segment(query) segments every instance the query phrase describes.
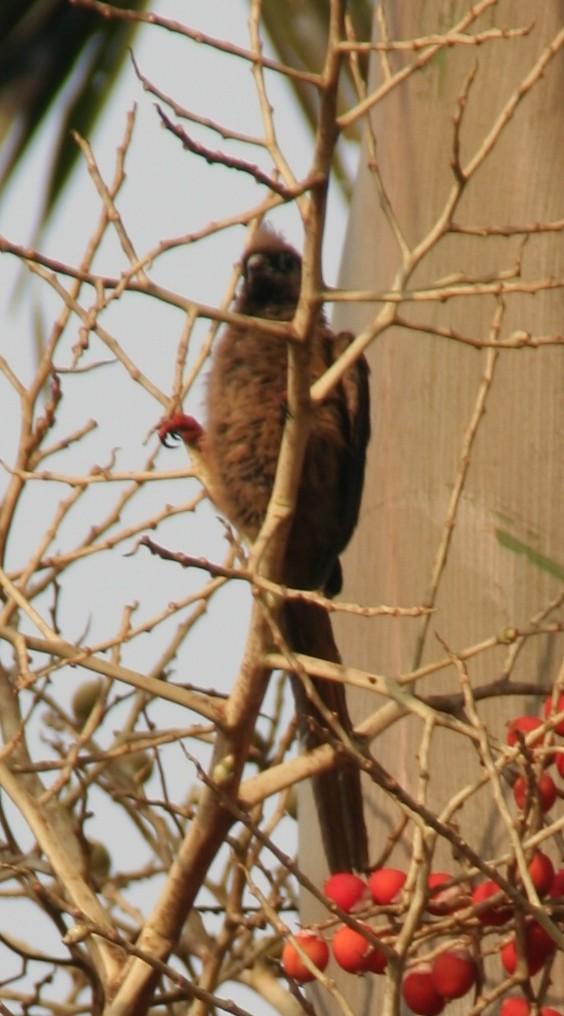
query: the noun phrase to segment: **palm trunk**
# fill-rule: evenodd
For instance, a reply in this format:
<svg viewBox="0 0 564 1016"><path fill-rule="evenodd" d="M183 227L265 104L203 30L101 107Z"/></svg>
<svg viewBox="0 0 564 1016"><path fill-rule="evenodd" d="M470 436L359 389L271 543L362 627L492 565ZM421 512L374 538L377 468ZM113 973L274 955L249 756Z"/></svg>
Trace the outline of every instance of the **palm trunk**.
<svg viewBox="0 0 564 1016"><path fill-rule="evenodd" d="M561 345L504 350L482 349L419 329L388 328L371 348L373 427L361 523L344 561L345 598L376 604L430 604L436 609L429 620L405 618L341 619L335 629L344 662L396 677L419 665L468 648L510 629L527 630L543 615L547 627L557 618L547 609L562 589L563 354ZM561 2L499 3L467 30L534 25L527 36L444 49L373 109L371 119L383 181L409 247L419 244L437 221L453 188L453 123L469 74L475 71L460 126L460 163L467 168L503 110L510 114L491 151L468 182L452 218L457 224L488 228L551 222L562 217L564 146L564 63L562 47L554 58L546 49L562 27ZM531 234L523 250L523 235L484 236L451 232L428 250L406 287L417 290L458 275L483 281L476 294L440 302L403 302L399 314L411 324L452 331L469 339L503 341L515 335L562 336L564 299L562 287L497 296L488 280L500 281L521 261L521 275L508 280L517 289L521 280L564 279L563 231L540 231ZM399 720L373 742L373 753L404 787L438 813L461 788L478 780L482 771L475 744L459 734L435 729L427 752L420 719ZM400 261L398 246L382 208L366 142L354 197L343 261L342 287L389 292ZM465 664L472 689L509 673L509 681L552 686L563 650L556 634L549 632L509 644L500 644L478 653ZM484 859L510 849L507 831L488 785L452 816L464 840ZM467 4L442 2L438 4L386 4L390 39L411 38L445 30L465 14ZM365 812L373 816L371 862L375 862L401 822L401 810L384 792L372 786ZM524 711L537 712L542 698L494 697L479 703L477 713L493 738L503 742L506 721ZM382 977L358 982L349 977L339 982L355 1014L392 1012L382 1001ZM460 694L460 672L453 665L417 683L417 694ZM361 332L378 312L381 304L339 306L335 326ZM414 849L414 824L408 823L388 863L408 867ZM465 862L439 837L432 866L460 873ZM306 828L300 853L307 870L318 870L318 851L310 828ZM352 711L357 720L370 716L384 700L356 693ZM558 962L553 970L552 1005L564 998L564 980ZM511 113L510 102L536 65L539 76ZM390 55L391 73L415 59L411 53ZM448 1007L449 1016L468 1012L470 996ZM383 80L378 55L373 58L371 89ZM494 964L491 983L500 983L499 964Z"/></svg>

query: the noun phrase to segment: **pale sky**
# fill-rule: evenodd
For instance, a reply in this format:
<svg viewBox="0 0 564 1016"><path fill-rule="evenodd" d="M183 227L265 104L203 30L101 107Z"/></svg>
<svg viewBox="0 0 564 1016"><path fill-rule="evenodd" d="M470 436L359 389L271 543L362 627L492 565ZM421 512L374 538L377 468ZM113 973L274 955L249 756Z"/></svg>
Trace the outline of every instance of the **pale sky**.
<svg viewBox="0 0 564 1016"><path fill-rule="evenodd" d="M127 163L127 182L117 203L137 252L142 254L164 238L187 233L258 203L265 193L251 178L205 162L183 151L177 141L161 129L152 97L143 92L129 62L91 142L105 178L112 179L116 147L123 135L126 113L137 102L137 124ZM117 449L116 468L131 470L142 466L157 439L150 432L162 413L157 402L127 378L119 365L111 364L87 374L63 375L64 397L54 438L70 433L94 417L98 429L77 447L51 458L45 468L81 473L108 462L113 449ZM111 636L117 629L124 604L139 601L138 621L203 585L203 574L189 574L142 551L130 558L123 555L136 543L133 539L116 550L75 565L63 582L60 606L62 633L70 642L87 632L88 645ZM259 135L261 126L250 65L155 28L143 28L136 38L133 51L143 74L187 108L237 130ZM195 628L178 657L171 677L179 681L228 690L238 666L246 635L247 599L242 585L232 584ZM103 324L162 391L170 392L176 348L184 321L182 313L140 296L126 296L103 317ZM16 259L0 256L1 353L25 383L32 376L35 353L33 313L47 335L61 304L44 283L28 281L15 306L13 296L20 269ZM179 293L212 304L220 303L233 265L244 244L244 229L237 227L192 248L181 248L161 258L150 273L156 280ZM101 204L83 164L79 167L40 247L53 257L76 265L97 220ZM14 242L27 244L33 235L52 129L50 123L38 134L25 166L0 203L0 231ZM240 0L161 0L154 11L247 47L247 5ZM25 562L69 488L59 484L36 484L21 503L7 565L15 569ZM162 523L152 537L172 548L221 560L225 549L223 530L210 507ZM298 176L308 169L312 141L288 88L273 74L267 76L282 149ZM116 489L97 486L83 499L80 510L69 516L50 552L74 545L115 501ZM136 508L124 512L121 525L188 499L197 491L192 481L177 481L151 485ZM111 822L114 869L131 864L130 824L105 801L87 829L92 836L104 839L106 822ZM327 282L335 283L347 210L338 191L331 195L324 269ZM178 623L177 617L158 634L138 639L124 650L123 663L147 673ZM18 409L14 394L0 375L4 426L0 432L0 459L11 463L17 439ZM187 789L194 776L178 748L162 750L173 789ZM118 274L126 264L114 236L105 242L94 265L101 273ZM67 669L54 676L51 693L66 703L86 674ZM300 223L295 209L281 208L270 221L301 247ZM187 725L194 718L164 702L151 716L165 727ZM65 367L78 334L74 321L56 357L57 366ZM186 461L182 448L159 455L162 469L182 469ZM257 1004L243 988L230 993L259 1016L273 1012L265 1003ZM189 131L212 148L228 147L218 135L187 125ZM152 905L158 885L157 880L133 896L144 910ZM85 363L109 359L108 351L93 337ZM185 409L201 419L201 386L190 397ZM258 152L233 145L232 152L272 168ZM51 596L38 599L34 604L50 622ZM106 735L111 742L120 710L116 711ZM87 307L93 292L84 288L80 298ZM22 843L33 844L22 824ZM205 332L205 322L197 330L198 343ZM50 754L43 743L37 757ZM295 828L288 822L287 835L293 837ZM7 478L0 472L0 492ZM141 849L139 864L148 859Z"/></svg>

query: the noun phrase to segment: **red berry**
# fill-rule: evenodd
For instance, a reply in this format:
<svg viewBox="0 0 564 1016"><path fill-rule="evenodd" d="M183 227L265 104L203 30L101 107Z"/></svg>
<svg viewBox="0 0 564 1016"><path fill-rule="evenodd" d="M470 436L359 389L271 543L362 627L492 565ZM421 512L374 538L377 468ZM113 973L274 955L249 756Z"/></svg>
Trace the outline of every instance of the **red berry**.
<svg viewBox="0 0 564 1016"><path fill-rule="evenodd" d="M558 773L560 777L564 778L564 752L556 752L556 766Z"/></svg>
<svg viewBox="0 0 564 1016"><path fill-rule="evenodd" d="M530 1012L530 1006L527 1000L522 997L510 996L503 1001L499 1012L499 1016L529 1016ZM542 1007L540 1010L540 1016L563 1016L556 1010L549 1007Z"/></svg>
<svg viewBox="0 0 564 1016"><path fill-rule="evenodd" d="M385 905L394 901L403 887L406 879L406 875L403 871L392 868L384 868L373 871L368 879L368 886L375 904Z"/></svg>
<svg viewBox="0 0 564 1016"><path fill-rule="evenodd" d="M476 978L476 966L471 954L467 948L457 947L458 948L447 949L436 957L432 966L432 976L434 985L438 993L448 1000L460 998L468 992L475 982Z"/></svg>
<svg viewBox="0 0 564 1016"><path fill-rule="evenodd" d="M312 932L305 930L297 933L295 937L300 946L307 955L320 970L324 970L329 960L329 950L326 942L319 936ZM315 980L315 975L308 969L292 943L288 941L284 945L282 953L282 965L286 974L302 984Z"/></svg>
<svg viewBox="0 0 564 1016"><path fill-rule="evenodd" d="M462 906L464 902L463 898L463 891L460 885L450 885L446 890L440 887L452 882L453 878L451 874L443 872L429 873L427 881L429 892L429 899L427 903L427 909L431 914L438 915L442 915L454 912Z"/></svg>
<svg viewBox="0 0 564 1016"><path fill-rule="evenodd" d="M529 1016L530 1012L530 1006L527 1000L522 997L510 996L503 1001L499 1012L499 1016ZM542 1007L540 1010L540 1016L563 1016L560 1012L550 1007Z"/></svg>
<svg viewBox="0 0 564 1016"><path fill-rule="evenodd" d="M493 906L480 909L477 914L478 919L484 926L500 926L508 922L512 916L511 909L505 906L501 902ZM472 904L477 907L491 897L501 892L500 888L495 882L487 880L481 883L476 886L472 894Z"/></svg>
<svg viewBox="0 0 564 1016"><path fill-rule="evenodd" d="M552 696L548 696L544 705L544 715L547 720L552 714L559 713L564 711L564 693L561 693L558 697L555 707L553 705ZM553 728L555 733L559 735L564 735L564 719L562 719Z"/></svg>
<svg viewBox="0 0 564 1016"><path fill-rule="evenodd" d="M387 958L382 949L374 948L368 955L366 963L366 970L371 973L382 974L385 970L387 966Z"/></svg>
<svg viewBox="0 0 564 1016"><path fill-rule="evenodd" d="M348 913L364 897L367 887L363 879L349 872L336 873L327 879L324 885L324 893L326 897L335 903L343 910Z"/></svg>
<svg viewBox="0 0 564 1016"><path fill-rule="evenodd" d="M385 968L387 960L383 951L372 945L362 933L346 925L343 925L336 930L332 940L332 948L335 959L342 968L350 972L360 973L369 971L380 974ZM367 930L377 934L373 929L366 925Z"/></svg>
<svg viewBox="0 0 564 1016"><path fill-rule="evenodd" d="M528 1001L522 997L512 996L507 998L503 1001L499 1012L499 1016L529 1016L530 1012L530 1007Z"/></svg>
<svg viewBox="0 0 564 1016"><path fill-rule="evenodd" d="M543 772L536 783L536 787L529 788L527 779L521 774L517 777L513 786L513 792L515 801L518 807L523 811L528 800L531 804L538 798L542 812L548 812L553 806L557 796L556 786L551 776L547 773Z"/></svg>
<svg viewBox="0 0 564 1016"><path fill-rule="evenodd" d="M532 881L539 895L543 896L548 893L552 885L554 878L554 868L552 862L548 856L541 851L537 849L528 865L528 870Z"/></svg>
<svg viewBox="0 0 564 1016"><path fill-rule="evenodd" d="M518 732L522 734L525 738L534 730L542 725L542 721L537 717L526 715L522 715L512 720L507 726L506 742L509 746L513 746L519 742ZM537 738L533 738L530 747L535 747L544 741L544 734L540 734Z"/></svg>
<svg viewBox="0 0 564 1016"><path fill-rule="evenodd" d="M515 940L511 938L511 941L505 944L500 950L500 957L503 966L508 973L513 973L517 964L517 955L516 951Z"/></svg>
<svg viewBox="0 0 564 1016"><path fill-rule="evenodd" d="M549 890L549 895L553 898L564 897L564 869L559 869L555 874Z"/></svg>
<svg viewBox="0 0 564 1016"><path fill-rule="evenodd" d="M447 1000L439 993L434 984L430 964L422 964L407 971L402 982L402 993L405 1001L412 1011L419 1016L438 1016L444 1008Z"/></svg>
<svg viewBox="0 0 564 1016"><path fill-rule="evenodd" d="M332 939L332 950L337 963L344 969L350 972L359 972L364 971L367 957L371 949L371 945L363 935L346 925L342 925L335 932Z"/></svg>
<svg viewBox="0 0 564 1016"><path fill-rule="evenodd" d="M555 944L546 931L537 922L533 921L525 927L525 954L527 965L528 976L533 977L543 966L555 950ZM508 974L513 974L517 966L517 950L515 937L500 950L501 961Z"/></svg>

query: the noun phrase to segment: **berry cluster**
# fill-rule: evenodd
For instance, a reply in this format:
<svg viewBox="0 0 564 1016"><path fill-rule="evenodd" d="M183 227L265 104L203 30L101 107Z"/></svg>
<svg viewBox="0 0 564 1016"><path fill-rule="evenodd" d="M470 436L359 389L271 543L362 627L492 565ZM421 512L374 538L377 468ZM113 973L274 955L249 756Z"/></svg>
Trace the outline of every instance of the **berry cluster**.
<svg viewBox="0 0 564 1016"><path fill-rule="evenodd" d="M532 1006L533 992L529 981L553 960L557 946L543 924L521 911L516 914L513 902L495 881L483 879L471 886L447 872L433 872L428 875L425 908L421 926L426 928L424 938L430 949L423 955L409 956L400 989L405 1003L416 1016L438 1016L450 1002L465 995L482 984L480 945L488 935L487 955L498 952L501 975L524 974L526 989L524 994L516 995L514 982L510 994L494 1001L496 1016L529 1016L533 1011L542 1016L564 1016L552 1007ZM282 963L285 973L301 983L313 980L316 975L299 953L305 953L319 971L325 970L331 955L341 968L355 974L383 974L392 956L406 890L406 872L395 868L385 867L374 870L366 880L350 872L335 873L325 882L324 895L342 911L356 918L335 928L329 946L321 931L303 930L283 946ZM560 775L564 777L564 754L546 742L546 724L554 710L564 712L564 693L555 705L550 697L544 705L545 720L530 716L519 716L508 724L506 743L521 749L515 760L520 768L512 787L522 829L531 834L531 814L534 828L540 828L542 817L563 794L545 768L555 763ZM559 919L558 901L564 897L564 868L556 871L548 854L537 848L526 857L528 875L539 897L546 901L546 914ZM501 883L523 889L517 864L510 864ZM389 924L376 926L365 919L374 916L374 905L390 918ZM554 735L564 736L564 719L553 725ZM444 918L451 914L452 923L446 928ZM538 738L533 732L540 727Z"/></svg>

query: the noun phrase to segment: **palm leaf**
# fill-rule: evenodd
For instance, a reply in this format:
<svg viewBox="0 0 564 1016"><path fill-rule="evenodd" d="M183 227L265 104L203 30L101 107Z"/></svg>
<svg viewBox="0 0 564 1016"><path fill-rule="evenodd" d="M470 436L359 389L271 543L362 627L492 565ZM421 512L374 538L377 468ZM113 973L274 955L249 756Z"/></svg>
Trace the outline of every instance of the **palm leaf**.
<svg viewBox="0 0 564 1016"><path fill-rule="evenodd" d="M329 0L287 0L283 4L278 0L263 0L262 7L263 24L280 61L294 68L317 72L322 69L326 51L329 16ZM349 10L357 38L364 40L370 39L374 0L349 0ZM316 88L292 79L292 86L307 123L314 133L317 121L318 97ZM340 80L339 107L340 111L354 105L357 98L349 68L345 63L345 72ZM350 194L351 182L337 150L334 167L337 179L346 195ZM349 139L358 142L360 136L357 126L347 134ZM361 71L366 75L367 66L365 61L361 61Z"/></svg>
<svg viewBox="0 0 564 1016"><path fill-rule="evenodd" d="M50 171L47 178L44 205L40 228L44 226L57 202L76 162L78 151L71 137L71 128L87 136L102 113L125 57L136 26L118 18L103 18L93 11L70 5L67 0L3 0L0 4L0 156L0 191L13 176L22 162L36 133L49 113L54 109L57 119L57 131ZM280 60L294 67L315 71L321 69L326 41L330 0L263 0L263 23ZM373 0L350 0L350 10L359 38L369 38ZM293 81L292 86L304 115L313 130L316 122L317 94L312 87ZM114 0L114 7L140 11L147 6L149 0ZM354 101L351 79L344 74L341 92L342 104ZM336 173L346 192L349 183L343 166L337 161Z"/></svg>
<svg viewBox="0 0 564 1016"><path fill-rule="evenodd" d="M66 0L3 0L0 10L0 141L3 163L0 173L0 188L4 187L20 165L35 135L50 111L54 108L57 118L57 132L51 168L47 179L42 225L47 221L77 159L78 151L70 135L71 127L84 134L89 133L103 109L127 52L135 27L115 19L102 19L95 12L71 6ZM147 5L147 0L122 0L114 5L139 10Z"/></svg>

